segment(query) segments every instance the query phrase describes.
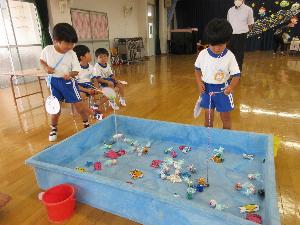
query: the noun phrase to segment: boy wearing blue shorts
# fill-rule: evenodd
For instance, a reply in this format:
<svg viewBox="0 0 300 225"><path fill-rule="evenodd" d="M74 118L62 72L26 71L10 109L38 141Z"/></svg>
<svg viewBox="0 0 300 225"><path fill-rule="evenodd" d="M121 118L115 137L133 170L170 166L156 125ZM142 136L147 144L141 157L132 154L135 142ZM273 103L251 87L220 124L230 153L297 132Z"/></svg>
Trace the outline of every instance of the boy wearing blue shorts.
<svg viewBox="0 0 300 225"><path fill-rule="evenodd" d="M214 115L215 108L220 114L223 125L223 129L231 129L231 118L230 113L234 108L233 95L233 91L239 82L240 76L240 71L234 54L225 47L229 41L233 31L229 21L222 19L214 19L207 24L205 31L205 35L209 44L209 48L202 50L199 54L195 63L195 73L196 81L200 94L199 100L202 100L196 104L195 112L201 108L205 108L205 127L213 127Z"/></svg>
<svg viewBox="0 0 300 225"><path fill-rule="evenodd" d="M106 49L102 48L98 48L95 52L95 56L97 60L97 64L94 66L93 81L96 87L102 86L103 87L108 87L106 86L113 88L117 87L119 89L120 97L120 102L121 106L126 106L126 102L124 96L124 86L118 81L113 73L111 68L109 64L108 66L109 53ZM111 103L111 104L113 108L114 103Z"/></svg>
<svg viewBox="0 0 300 225"><path fill-rule="evenodd" d="M47 72L50 78L49 85L53 96L55 96L60 102L64 101L67 103L73 104L76 110L80 115L83 121L84 128L89 127L88 114L81 99L77 85L75 79L81 69L76 55L74 51L73 52L74 44L78 42L78 38L75 29L70 25L66 23L59 23L54 26L53 31L53 38L54 44L46 46L42 51L40 59L40 62L45 71ZM51 115L51 130L49 136L49 141L56 141L57 137L57 126L60 114Z"/></svg>

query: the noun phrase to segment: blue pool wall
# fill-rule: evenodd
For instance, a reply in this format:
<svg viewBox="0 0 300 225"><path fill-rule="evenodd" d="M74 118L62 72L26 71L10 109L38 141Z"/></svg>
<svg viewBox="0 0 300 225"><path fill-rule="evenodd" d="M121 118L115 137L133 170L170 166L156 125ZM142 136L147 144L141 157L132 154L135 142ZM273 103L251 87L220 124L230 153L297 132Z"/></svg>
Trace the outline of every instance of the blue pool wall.
<svg viewBox="0 0 300 225"><path fill-rule="evenodd" d="M158 196L158 193L146 192L136 186L134 190L127 185L120 181L99 176L92 174L81 174L69 168L62 166L72 161L84 153L84 150L100 144L109 139L115 131L114 126L114 116L110 116L101 122L87 129L76 134L57 144L50 147L27 160L26 163L34 167L38 184L42 189L46 189L55 185L62 183L69 183L74 184L77 190L77 199L82 202L90 205L133 220L148 225L154 224L158 225L173 224L175 220L177 224L241 224L245 225L254 223L236 217L226 213L212 210L199 206L192 202L187 206L181 203L182 199L176 199L164 196ZM246 152L251 153L266 159L264 170L265 183L264 183L266 195L265 200L266 211L264 220L266 224L275 225L280 224L280 222L277 204L273 148L273 137L270 135L215 129L210 129L211 140L213 140L213 147L226 146L226 150L234 151L240 154ZM207 145L207 141L208 129L203 127L143 119L121 116L117 116L118 133L124 133L130 136L145 138L151 140L159 140L177 143L180 145L203 146Z"/></svg>

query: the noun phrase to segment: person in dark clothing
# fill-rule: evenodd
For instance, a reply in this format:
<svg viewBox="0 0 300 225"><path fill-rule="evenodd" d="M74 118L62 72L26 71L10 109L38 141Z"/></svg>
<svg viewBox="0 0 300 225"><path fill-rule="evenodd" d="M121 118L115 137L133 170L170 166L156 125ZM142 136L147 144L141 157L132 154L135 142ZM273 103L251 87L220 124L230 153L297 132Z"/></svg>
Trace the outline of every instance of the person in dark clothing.
<svg viewBox="0 0 300 225"><path fill-rule="evenodd" d="M280 53L283 55L284 55L284 34L288 33L290 29L294 27L298 20L296 22L291 20L289 23L276 29L275 33L274 31L274 35L273 42L274 40L273 49L273 54L276 54L279 48Z"/></svg>

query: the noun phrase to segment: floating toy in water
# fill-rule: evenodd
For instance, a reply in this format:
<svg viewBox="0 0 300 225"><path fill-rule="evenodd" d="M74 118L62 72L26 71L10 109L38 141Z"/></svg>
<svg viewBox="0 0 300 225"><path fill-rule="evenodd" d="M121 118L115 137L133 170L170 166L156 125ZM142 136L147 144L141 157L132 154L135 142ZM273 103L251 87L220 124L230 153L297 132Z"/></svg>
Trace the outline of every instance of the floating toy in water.
<svg viewBox="0 0 300 225"><path fill-rule="evenodd" d="M170 170L170 166L164 162L161 164L162 172L164 173L168 173Z"/></svg>
<svg viewBox="0 0 300 225"><path fill-rule="evenodd" d="M154 160L152 161L150 166L154 168L158 168L162 162L161 160Z"/></svg>
<svg viewBox="0 0 300 225"><path fill-rule="evenodd" d="M79 172L87 172L87 170L85 168L79 167L74 168Z"/></svg>
<svg viewBox="0 0 300 225"><path fill-rule="evenodd" d="M129 144L132 146L138 146L138 141L133 141Z"/></svg>
<svg viewBox="0 0 300 225"><path fill-rule="evenodd" d="M173 164L174 168L180 170L182 167L184 163L184 160L180 160L176 161L174 159Z"/></svg>
<svg viewBox="0 0 300 225"><path fill-rule="evenodd" d="M179 150L180 150L184 153L186 154L187 153L191 151L193 149L191 147L185 146L179 146Z"/></svg>
<svg viewBox="0 0 300 225"><path fill-rule="evenodd" d="M234 187L235 189L239 191L243 188L241 183L236 183Z"/></svg>
<svg viewBox="0 0 300 225"><path fill-rule="evenodd" d="M164 159L164 161L168 166L172 166L174 164L174 160L172 158L168 157Z"/></svg>
<svg viewBox="0 0 300 225"><path fill-rule="evenodd" d="M149 153L150 148L146 146L144 146L143 149L143 154L145 155Z"/></svg>
<svg viewBox="0 0 300 225"><path fill-rule="evenodd" d="M171 147L164 150L165 155L166 154L168 154L173 151L173 147Z"/></svg>
<svg viewBox="0 0 300 225"><path fill-rule="evenodd" d="M152 143L149 141L150 142L147 142L146 146L145 144L146 147L150 148Z"/></svg>
<svg viewBox="0 0 300 225"><path fill-rule="evenodd" d="M248 204L246 205L245 205L241 207L239 207L240 211L240 213L245 213L243 212L252 213L258 211L259 211L259 205L253 204Z"/></svg>
<svg viewBox="0 0 300 225"><path fill-rule="evenodd" d="M257 191L255 186L251 183L249 182L247 182L243 184L239 183L235 184L235 189L239 191L242 190L242 193L248 196L249 195L250 195L256 194Z"/></svg>
<svg viewBox="0 0 300 225"><path fill-rule="evenodd" d="M103 144L112 145L116 143L116 140L112 139L108 141L103 142L105 143Z"/></svg>
<svg viewBox="0 0 300 225"><path fill-rule="evenodd" d="M265 194L265 190L263 189L259 189L257 192L260 197L263 198L264 198Z"/></svg>
<svg viewBox="0 0 300 225"><path fill-rule="evenodd" d="M193 199L193 195L196 191L196 189L191 187L190 187L188 188L187 189L187 195L186 196L188 200L189 200Z"/></svg>
<svg viewBox="0 0 300 225"><path fill-rule="evenodd" d="M209 205L211 208L215 208L217 204L216 200L210 200Z"/></svg>
<svg viewBox="0 0 300 225"><path fill-rule="evenodd" d="M198 180L198 184L202 185L206 187L209 185L206 183L206 179L204 177L200 177Z"/></svg>
<svg viewBox="0 0 300 225"><path fill-rule="evenodd" d="M184 182L186 182L189 187L194 187L194 183L192 179L188 177L180 177L182 178Z"/></svg>
<svg viewBox="0 0 300 225"><path fill-rule="evenodd" d="M96 171L101 170L102 170L102 166L101 162L95 162L94 165L94 170L98 170Z"/></svg>
<svg viewBox="0 0 300 225"><path fill-rule="evenodd" d="M253 154L249 154L243 153L243 155L242 155L244 159L253 160L254 159L254 155Z"/></svg>
<svg viewBox="0 0 300 225"><path fill-rule="evenodd" d="M113 135L113 138L119 140L117 139L122 139L124 136L124 134L117 134Z"/></svg>
<svg viewBox="0 0 300 225"><path fill-rule="evenodd" d="M112 150L111 150L107 152L105 152L105 157L112 159L116 159L121 156L116 152Z"/></svg>
<svg viewBox="0 0 300 225"><path fill-rule="evenodd" d="M245 218L247 220L260 224L262 224L262 217L260 215L256 214L252 214L248 213Z"/></svg>
<svg viewBox="0 0 300 225"><path fill-rule="evenodd" d="M187 172L181 172L183 173L179 173L179 175L182 179L186 178L190 178L191 176L192 175Z"/></svg>
<svg viewBox="0 0 300 225"><path fill-rule="evenodd" d="M163 180L167 178L167 176L162 170L160 173L160 178Z"/></svg>
<svg viewBox="0 0 300 225"><path fill-rule="evenodd" d="M224 210L226 208L230 208L226 205L217 203L217 201L215 200L210 200L209 205L211 208L214 208L220 211Z"/></svg>
<svg viewBox="0 0 300 225"><path fill-rule="evenodd" d="M190 171L190 172L194 174L195 172L196 174L196 166L195 168L193 164L190 165L186 168Z"/></svg>
<svg viewBox="0 0 300 225"><path fill-rule="evenodd" d="M128 144L131 144L133 141L133 139L125 138L124 137L123 141Z"/></svg>
<svg viewBox="0 0 300 225"><path fill-rule="evenodd" d="M213 162L217 163L221 163L225 160L224 159L217 155L214 155L211 159Z"/></svg>
<svg viewBox="0 0 300 225"><path fill-rule="evenodd" d="M107 166L111 167L112 166L116 165L117 164L117 160L116 159L113 159L105 161L104 165Z"/></svg>
<svg viewBox="0 0 300 225"><path fill-rule="evenodd" d="M169 154L171 154L172 158L176 158L177 156L177 155L176 151L173 151Z"/></svg>
<svg viewBox="0 0 300 225"><path fill-rule="evenodd" d="M143 177L143 172L137 169L132 170L130 172L130 174L133 180L134 178L135 180Z"/></svg>
<svg viewBox="0 0 300 225"><path fill-rule="evenodd" d="M182 181L182 180L179 175L175 174L171 174L173 175L167 176L167 180L168 180L173 183L181 183Z"/></svg>
<svg viewBox="0 0 300 225"><path fill-rule="evenodd" d="M257 173L255 174L248 174L248 178L251 180L260 180L261 174Z"/></svg>
<svg viewBox="0 0 300 225"><path fill-rule="evenodd" d="M218 148L220 149L214 149L213 154L213 156L211 158L212 161L216 163L222 163L224 160L223 156L224 150L224 148L220 147Z"/></svg>
<svg viewBox="0 0 300 225"><path fill-rule="evenodd" d="M180 195L176 193L174 193L173 196L177 198L181 196Z"/></svg>
<svg viewBox="0 0 300 225"><path fill-rule="evenodd" d="M126 154L126 151L123 149L120 150L116 152L119 156L125 155L123 154Z"/></svg>
<svg viewBox="0 0 300 225"><path fill-rule="evenodd" d="M93 162L91 161L87 161L85 165L87 167L89 167L93 165Z"/></svg>
<svg viewBox="0 0 300 225"><path fill-rule="evenodd" d="M111 149L112 147L112 145L110 144L104 144L104 148L107 149Z"/></svg>
<svg viewBox="0 0 300 225"><path fill-rule="evenodd" d="M197 193L198 192L203 192L204 188L204 186L199 184L196 186Z"/></svg>

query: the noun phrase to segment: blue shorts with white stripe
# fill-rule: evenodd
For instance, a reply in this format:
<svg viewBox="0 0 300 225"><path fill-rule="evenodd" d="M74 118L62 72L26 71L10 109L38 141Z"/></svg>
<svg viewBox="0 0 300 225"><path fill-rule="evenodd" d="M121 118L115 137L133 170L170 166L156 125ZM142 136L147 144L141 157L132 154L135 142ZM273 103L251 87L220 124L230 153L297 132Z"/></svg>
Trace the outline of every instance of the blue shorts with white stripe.
<svg viewBox="0 0 300 225"><path fill-rule="evenodd" d="M224 92L223 92L228 84L229 83L219 84L211 84L205 83L205 92L201 95L202 99L200 105L202 108L209 109L209 104L210 98L209 93L214 92L220 92L222 93L217 93L211 96L211 109L216 109L216 111L221 112L228 112L234 109L233 94L225 95Z"/></svg>
<svg viewBox="0 0 300 225"><path fill-rule="evenodd" d="M64 78L60 78L52 77L51 80L51 87L53 96L54 96L60 101L64 101L67 103L76 103L81 101L81 97L80 97L78 85L75 79L67 80L62 79Z"/></svg>

